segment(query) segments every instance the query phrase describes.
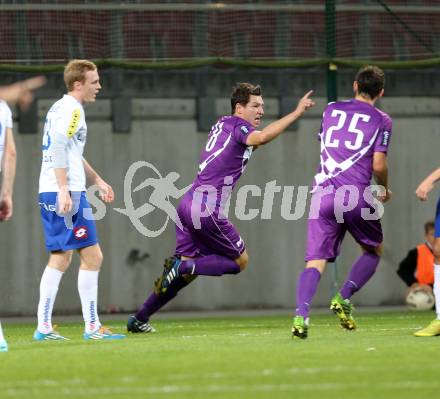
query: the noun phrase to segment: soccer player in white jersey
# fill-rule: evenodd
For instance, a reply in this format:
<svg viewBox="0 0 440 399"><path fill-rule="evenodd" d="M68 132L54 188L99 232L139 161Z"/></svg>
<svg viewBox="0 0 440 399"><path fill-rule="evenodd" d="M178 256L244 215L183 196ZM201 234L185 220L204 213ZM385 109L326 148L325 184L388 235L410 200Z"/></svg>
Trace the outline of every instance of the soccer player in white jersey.
<svg viewBox="0 0 440 399"><path fill-rule="evenodd" d="M19 103L22 109L27 107L31 102L33 98L32 91L45 83L45 78L41 76L12 84L8 86L0 87L0 172L2 172L2 182L0 192L0 222L9 220L12 216L13 210L12 194L16 168L16 151L12 128L13 128L12 113L5 100L15 103ZM8 352L8 347L0 322L0 352Z"/></svg>
<svg viewBox="0 0 440 399"><path fill-rule="evenodd" d="M16 153L14 140L12 130L12 114L10 109L5 101L0 100L0 170L2 173L2 182L0 196L0 221L7 221L12 215L12 194L16 165ZM8 349L7 343L4 337L0 323L0 352L6 352Z"/></svg>
<svg viewBox="0 0 440 399"><path fill-rule="evenodd" d="M107 328L101 325L97 311L98 276L103 257L99 244L94 221L87 217L91 212L84 213L90 208L85 194L86 186L86 178L99 188L101 198L105 202L113 202L114 194L112 188L98 174L82 156L86 140L87 128L83 106L84 103L94 102L101 87L98 71L95 64L86 60L71 60L64 69L64 80L68 93L55 103L48 112L44 126L42 164L39 185L39 202L47 249L50 253L49 260L41 279L38 309L38 325L33 337L37 341L66 339L54 330L51 319L53 308L61 278L71 263L73 250L78 250L81 262L78 275L78 289L81 301L85 327L83 338L87 340L120 339L126 336L119 334L114 334Z"/></svg>
<svg viewBox="0 0 440 399"><path fill-rule="evenodd" d="M436 318L426 327L414 333L415 336L420 337L431 337L440 335L440 197L437 202L435 224L434 243L432 247L434 258L434 285L433 290L435 298ZM425 201L428 199L428 195L434 187L434 186L440 179L440 168L437 168L428 176L422 181L416 191L416 195L421 201Z"/></svg>

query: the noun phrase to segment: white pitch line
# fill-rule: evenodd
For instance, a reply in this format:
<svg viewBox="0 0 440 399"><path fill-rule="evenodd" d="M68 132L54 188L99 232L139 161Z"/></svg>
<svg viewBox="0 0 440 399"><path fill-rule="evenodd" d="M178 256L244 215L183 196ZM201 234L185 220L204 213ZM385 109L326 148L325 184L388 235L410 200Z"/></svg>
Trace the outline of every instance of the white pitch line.
<svg viewBox="0 0 440 399"><path fill-rule="evenodd" d="M61 388L59 392L61 395L77 397L81 396L123 394L123 395L134 394L152 394L156 395L161 394L166 395L180 393L191 393L195 394L200 393L232 393L245 392L249 393L254 392L283 392L306 391L310 392L323 391L342 391L346 392L347 389L356 389L371 388L371 384L367 382L363 383L336 383L302 383L282 384L220 385L193 386L189 385L172 385L141 387L110 387L88 388ZM386 390L407 389L418 390L427 388L432 389L436 389L440 388L440 382L414 381L389 381L382 383L377 383L373 386L375 390ZM5 390L7 396L23 395L23 392L12 389ZM47 390L40 390L34 389L31 392L27 392L30 396L47 393Z"/></svg>

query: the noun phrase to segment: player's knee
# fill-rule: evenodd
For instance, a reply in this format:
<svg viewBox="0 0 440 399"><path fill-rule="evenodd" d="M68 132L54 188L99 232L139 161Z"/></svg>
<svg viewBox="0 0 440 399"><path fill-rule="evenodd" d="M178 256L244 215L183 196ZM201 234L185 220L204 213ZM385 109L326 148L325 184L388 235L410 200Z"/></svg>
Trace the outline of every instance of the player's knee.
<svg viewBox="0 0 440 399"><path fill-rule="evenodd" d="M95 255L93 261L96 271L100 269L104 259L102 251L99 249Z"/></svg>
<svg viewBox="0 0 440 399"><path fill-rule="evenodd" d="M249 260L247 252L245 252L241 254L241 255L237 260L236 258L236 263L238 264L240 268L240 272L241 272L246 269L246 268L248 264L248 260Z"/></svg>
<svg viewBox="0 0 440 399"><path fill-rule="evenodd" d="M383 254L384 249L382 244L381 243L378 247L374 248L374 252L377 256L381 257Z"/></svg>
<svg viewBox="0 0 440 399"><path fill-rule="evenodd" d="M60 251L55 251L57 252L52 252L49 258L48 265L53 268L62 272L68 271L67 270L71 264L73 251L64 251L66 252Z"/></svg>
<svg viewBox="0 0 440 399"><path fill-rule="evenodd" d="M380 258L383 254L383 246L381 243L379 246L375 247L366 246L362 246L363 251L366 253L368 253L379 256Z"/></svg>
<svg viewBox="0 0 440 399"><path fill-rule="evenodd" d="M104 259L102 251L99 251L98 255L97 256L96 263L99 268L100 268L102 264Z"/></svg>
<svg viewBox="0 0 440 399"><path fill-rule="evenodd" d="M82 262L81 267L86 270L97 271L99 271L103 262L103 256L102 252L98 247L97 250L92 254L88 254L88 256L83 259Z"/></svg>

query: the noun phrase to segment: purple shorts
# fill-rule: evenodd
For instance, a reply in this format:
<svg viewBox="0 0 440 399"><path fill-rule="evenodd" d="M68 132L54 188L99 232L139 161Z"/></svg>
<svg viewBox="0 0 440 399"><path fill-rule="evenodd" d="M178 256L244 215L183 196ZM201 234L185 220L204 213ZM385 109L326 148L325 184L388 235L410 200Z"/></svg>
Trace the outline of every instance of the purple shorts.
<svg viewBox="0 0 440 399"><path fill-rule="evenodd" d="M378 247L381 243L383 239L383 235L380 220L366 220L362 215L362 209L370 214L374 213L374 208L361 197L353 209L346 212L342 212L335 203L335 193L322 196L320 207L315 218L309 215L306 247L305 256L305 261L325 259L332 262L339 255L342 242L347 230L358 243L365 247L374 248Z"/></svg>
<svg viewBox="0 0 440 399"><path fill-rule="evenodd" d="M214 211L211 215L203 217L199 216L196 211L191 209L192 201L192 195L188 192L181 201L177 210L183 229L176 225L176 247L175 254L180 256L193 257L204 256L213 254L222 255L234 260L238 258L244 251L245 247L244 243L236 229L228 219L220 218ZM194 220L200 221L199 225L195 224Z"/></svg>

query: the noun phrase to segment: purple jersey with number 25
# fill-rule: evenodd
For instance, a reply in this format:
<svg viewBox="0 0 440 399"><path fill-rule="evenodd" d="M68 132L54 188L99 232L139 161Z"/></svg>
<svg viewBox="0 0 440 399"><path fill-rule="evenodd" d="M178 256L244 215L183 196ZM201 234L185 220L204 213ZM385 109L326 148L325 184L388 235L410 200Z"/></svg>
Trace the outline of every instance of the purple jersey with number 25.
<svg viewBox="0 0 440 399"><path fill-rule="evenodd" d="M350 100L330 103L324 111L319 138L321 142L320 167L315 177L314 185L326 185L331 184L337 188L343 185L355 185L361 188L369 185L372 175L373 152L387 152L391 136L392 126L391 118L385 113L365 102L352 99Z"/></svg>
<svg viewBox="0 0 440 399"><path fill-rule="evenodd" d="M319 138L321 144L320 163L318 172L315 176L311 209L316 217L309 215L307 241L305 257L306 261L321 259L333 260L338 256L345 233L349 231L355 240L365 247L375 248L381 243L383 238L380 220L365 218L363 210L373 211L371 204L366 201L364 195L370 184L373 171L373 157L375 152L387 152L391 137L392 125L391 117L368 103L354 99L331 103L324 110ZM339 198L335 193L338 189L356 194L354 207L341 214L342 218L337 216L341 209L345 210L346 194ZM331 193L324 195L319 201L319 193L333 187Z"/></svg>

